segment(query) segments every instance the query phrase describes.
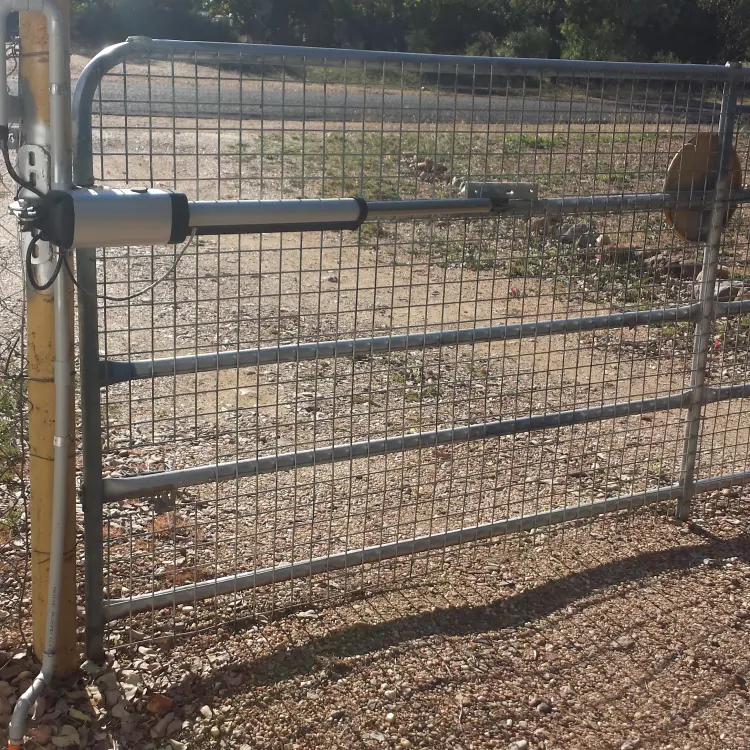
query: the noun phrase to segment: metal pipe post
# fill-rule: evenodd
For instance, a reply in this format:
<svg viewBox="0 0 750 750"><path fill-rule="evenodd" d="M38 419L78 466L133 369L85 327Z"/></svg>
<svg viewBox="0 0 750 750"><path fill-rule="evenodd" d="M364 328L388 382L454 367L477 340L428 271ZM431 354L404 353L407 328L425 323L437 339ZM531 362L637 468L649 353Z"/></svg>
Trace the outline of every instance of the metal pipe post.
<svg viewBox="0 0 750 750"><path fill-rule="evenodd" d="M695 472L699 438L705 400L704 395L708 358L711 345L711 335L716 317L716 277L724 225L729 207L730 184L729 177L729 164L734 135L735 118L739 83L743 67L738 63L727 63L727 67L738 73L724 84L719 124L719 148L717 170L717 181L708 240L704 250L699 300L701 311L694 333L691 379L692 399L687 411L686 424L679 481L683 491L676 508L676 517L683 521L687 520L695 490Z"/></svg>
<svg viewBox="0 0 750 750"><path fill-rule="evenodd" d="M43 658L48 631L47 618L52 537L55 454L62 450L55 443L56 377L73 362L72 307L72 288L58 277L54 290L38 293L29 288L27 310L29 338L28 373L30 468L31 564L34 649L38 658ZM61 16L55 21L38 12L23 12L20 17L21 46L19 84L22 112L21 144L40 146L49 157L48 179L51 187L67 190L71 182L69 54L67 32L57 44L49 39L67 29L69 0L54 0ZM56 598L59 618L55 672L60 675L71 674L77 666L75 524L75 465L73 431L73 390L68 387L66 391L67 437L64 447L68 455L64 479L65 527L61 581ZM24 150L20 152L19 170L22 175L41 170L43 165L23 163ZM58 337L68 351L57 351L55 340L56 320L66 327L67 335ZM51 254L48 263L38 265L40 279L48 278L53 260ZM38 2L33 9L42 10Z"/></svg>
<svg viewBox="0 0 750 750"><path fill-rule="evenodd" d="M101 401L99 365L98 301L96 297L96 258L94 249L77 249L76 254L77 276L79 285L83 291L78 293L78 322L79 326L81 433L83 464L82 502L84 513L86 632L85 639L86 658L99 662L104 659L104 629L105 625L103 597L104 540L103 535Z"/></svg>

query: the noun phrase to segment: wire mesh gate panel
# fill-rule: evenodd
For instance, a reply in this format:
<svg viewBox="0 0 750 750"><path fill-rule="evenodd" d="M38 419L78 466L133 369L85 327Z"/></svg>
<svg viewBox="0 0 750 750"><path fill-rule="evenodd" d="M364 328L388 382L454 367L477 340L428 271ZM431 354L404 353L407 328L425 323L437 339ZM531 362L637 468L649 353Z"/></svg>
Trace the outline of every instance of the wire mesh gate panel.
<svg viewBox="0 0 750 750"><path fill-rule="evenodd" d="M460 198L488 183L532 184L539 198L559 199L558 210L536 216L451 217L366 224L358 231L199 237L183 247L77 251L80 323L89 649L187 633L322 602L440 570L478 552L477 540L524 533L613 511L629 513L658 501L667 514L710 491L745 483L748 445L747 385L748 302L744 301L747 246L746 212L740 204L722 234L731 144L745 167L749 145L742 119L743 71L720 67L524 61L133 39L104 52L90 64L77 86L77 183L177 188L196 200L363 196L367 199ZM665 222L662 201L619 200L617 196L661 194L670 160L692 137L714 133L719 175L680 189L714 196L692 215L704 243L686 242Z"/></svg>

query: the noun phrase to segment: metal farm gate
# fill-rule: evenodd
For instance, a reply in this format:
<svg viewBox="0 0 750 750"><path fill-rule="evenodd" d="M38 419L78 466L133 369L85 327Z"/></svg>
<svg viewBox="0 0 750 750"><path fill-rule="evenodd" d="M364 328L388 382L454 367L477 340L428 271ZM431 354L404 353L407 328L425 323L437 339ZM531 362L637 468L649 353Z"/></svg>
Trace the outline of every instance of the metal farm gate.
<svg viewBox="0 0 750 750"><path fill-rule="evenodd" d="M84 470L88 652L146 639L166 639L293 607L300 608L441 569L480 549L465 543L524 533L660 503L663 514L700 515L702 497L747 482L750 303L745 297L749 235L742 178L750 146L743 118L746 74L741 68L499 59L132 39L104 51L87 65L75 89L76 178L78 185L172 187L200 200L362 197L387 209L355 230L269 232L222 237L195 235L184 246L77 251ZM455 210L461 201L489 198L492 210ZM399 216L404 200L421 201Z"/></svg>

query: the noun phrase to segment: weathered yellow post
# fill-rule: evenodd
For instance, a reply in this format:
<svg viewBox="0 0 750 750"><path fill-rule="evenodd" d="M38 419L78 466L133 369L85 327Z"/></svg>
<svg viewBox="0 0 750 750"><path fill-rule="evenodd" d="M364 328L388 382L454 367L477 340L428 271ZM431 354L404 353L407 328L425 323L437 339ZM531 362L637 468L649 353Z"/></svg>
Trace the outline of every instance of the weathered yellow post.
<svg viewBox="0 0 750 750"><path fill-rule="evenodd" d="M27 285L29 438L30 454L30 504L32 593L34 652L41 659L45 645L52 509L55 396L54 373L55 354L53 289L66 289L71 334L69 340L73 342L73 302L71 285L57 285L48 291L37 292ZM49 46L46 17L41 13L21 13L19 23L20 45L19 89L22 117L21 145L32 144L41 146L50 154ZM75 487L75 451L72 439L69 456L66 527L57 652L56 675L68 675L76 668L78 657L76 632ZM53 0L63 14L68 28L69 0ZM51 271L46 263L38 267L39 281L45 281ZM71 394L71 430L74 431L73 399ZM30 167L19 162L20 169L28 173ZM70 363L74 362L71 342Z"/></svg>

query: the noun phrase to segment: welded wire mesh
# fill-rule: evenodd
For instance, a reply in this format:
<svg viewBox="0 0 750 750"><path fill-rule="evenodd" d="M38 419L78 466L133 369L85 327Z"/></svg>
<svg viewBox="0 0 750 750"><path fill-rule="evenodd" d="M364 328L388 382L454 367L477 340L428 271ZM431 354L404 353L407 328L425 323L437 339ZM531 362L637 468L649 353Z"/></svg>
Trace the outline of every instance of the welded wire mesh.
<svg viewBox="0 0 750 750"><path fill-rule="evenodd" d="M489 440L455 439L434 447L242 477L114 502L105 506L104 543L105 597L127 600L164 589L341 553L670 486L680 479L686 402L679 397L690 386L694 313L673 322L535 336L516 335L496 342L311 359L115 383L102 390L105 479L290 454L341 445L671 396L670 409L638 408L613 419L556 427L555 417L530 433L520 424ZM339 56L223 45L214 53L153 51L115 66L104 78L93 101L93 176L96 182L174 188L200 199L364 196L368 200L459 197L469 182L533 182L542 198L660 192L671 158L692 135L717 131L725 83L719 69L684 79L653 68L653 75L514 68L484 60ZM506 217L367 223L357 232L315 232L196 238L188 247L171 278L143 296L134 296L170 267L181 248L126 248L98 253L100 357L112 362L542 321L641 310L683 308L697 301L703 247L679 239L658 210L597 215L583 211L531 220ZM200 597L111 626L111 644L171 636L316 603L460 566L482 547L441 547L427 552L284 582L273 582L206 601ZM698 464L700 478L744 470L748 441L744 400L708 405ZM721 342L710 354L712 385L746 382L742 316L716 323ZM722 262L734 279L727 295L740 300L747 249L744 210L739 209L724 234ZM739 127L735 146L744 163L750 145Z"/></svg>

